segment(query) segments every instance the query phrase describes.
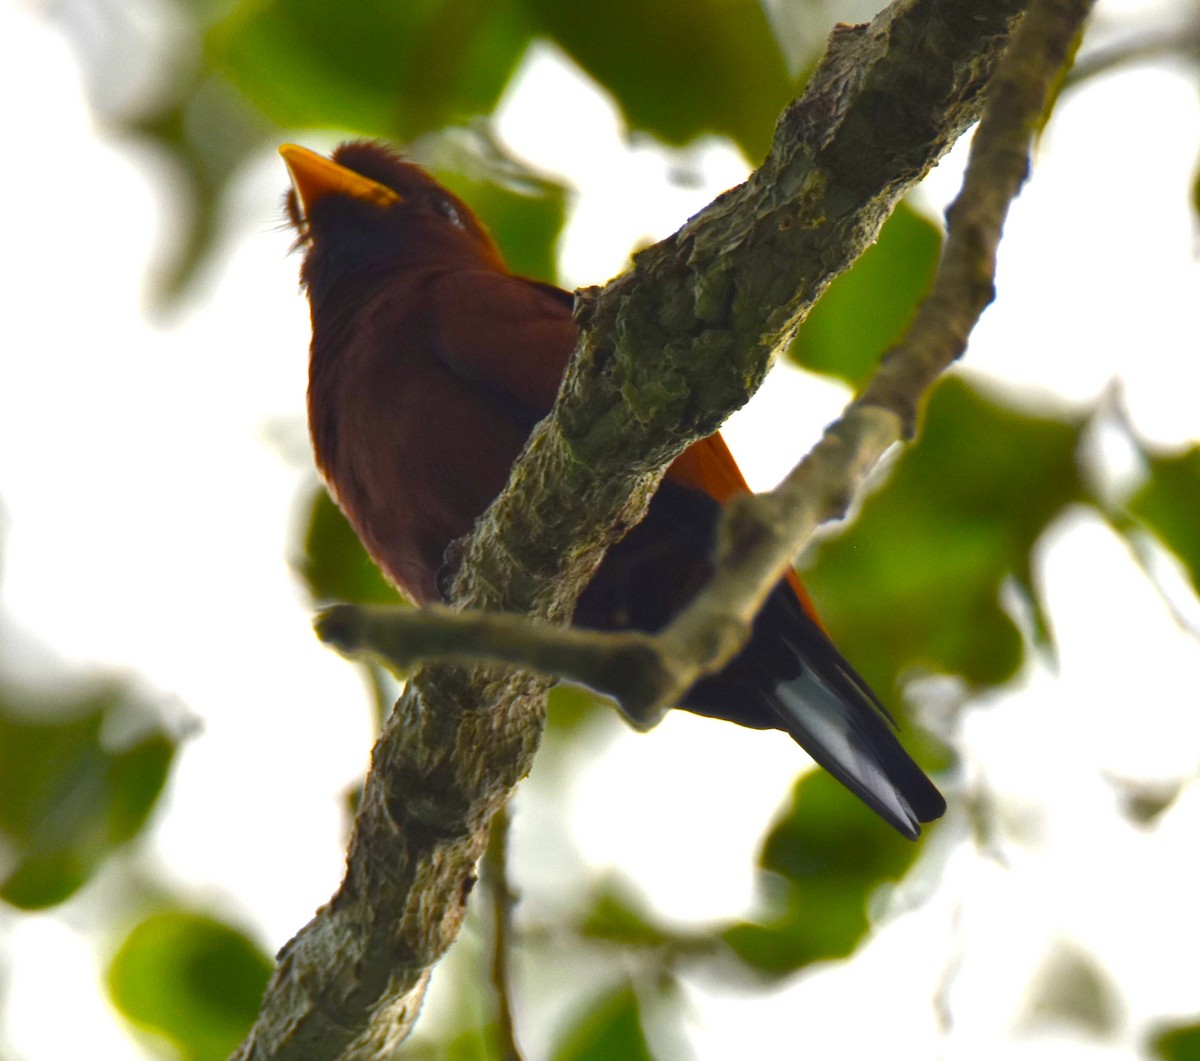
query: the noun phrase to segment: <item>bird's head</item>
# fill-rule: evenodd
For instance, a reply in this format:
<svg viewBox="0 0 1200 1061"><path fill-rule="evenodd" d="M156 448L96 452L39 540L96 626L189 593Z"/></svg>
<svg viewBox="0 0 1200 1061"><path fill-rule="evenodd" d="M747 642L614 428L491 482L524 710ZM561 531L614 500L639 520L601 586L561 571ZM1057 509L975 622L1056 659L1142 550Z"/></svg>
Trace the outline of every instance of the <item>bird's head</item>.
<svg viewBox="0 0 1200 1061"><path fill-rule="evenodd" d="M286 211L307 253L301 275L311 292L328 280L385 274L404 269L425 269L443 266L505 269L496 246L467 205L440 184L430 174L383 144L369 140L343 143L329 159L290 143L279 147L294 184L286 199Z"/></svg>

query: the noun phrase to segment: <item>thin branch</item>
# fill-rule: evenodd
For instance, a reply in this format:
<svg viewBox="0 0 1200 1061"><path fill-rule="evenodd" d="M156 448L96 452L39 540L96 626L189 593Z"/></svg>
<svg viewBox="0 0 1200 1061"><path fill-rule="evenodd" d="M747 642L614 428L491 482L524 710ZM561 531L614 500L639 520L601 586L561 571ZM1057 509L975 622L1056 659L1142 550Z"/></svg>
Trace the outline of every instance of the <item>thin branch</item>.
<svg viewBox="0 0 1200 1061"><path fill-rule="evenodd" d="M693 671L679 673L681 685L667 694L676 699L698 678L723 666L746 640L758 609L820 523L841 516L871 470L891 444L913 434L920 404L939 375L963 354L972 328L993 298L996 255L1009 207L1028 175L1031 144L1094 0L1035 0L1017 31L988 91L988 101L974 139L962 190L947 211L947 238L935 280L902 341L888 352L864 392L825 433L816 446L776 489L733 505L722 525L722 547L715 578L670 625L671 650L695 660ZM703 661L688 646L722 646Z"/></svg>
<svg viewBox="0 0 1200 1061"><path fill-rule="evenodd" d="M675 668L659 637L637 631L609 633L555 625L505 613L457 610L433 604L419 609L336 605L319 613L314 624L320 638L348 655L372 654L386 661L401 672L428 661L511 663L549 676L571 679L613 697L624 705L644 705L648 711L676 684Z"/></svg>
<svg viewBox="0 0 1200 1061"><path fill-rule="evenodd" d="M934 282L903 340L889 352L867 388L777 489L731 505L721 524L721 547L715 577L666 628L656 635L633 633L607 634L533 623L515 616L432 608L416 611L340 607L323 613L317 624L322 637L349 651L368 649L402 666L429 659L471 659L515 663L551 676L571 678L613 697L633 720L650 726L702 676L719 669L743 646L759 608L818 525L841 515L883 453L912 429L920 403L938 376L964 352L970 332L993 297L996 255L1008 209L1028 174L1030 149L1052 92L1092 0L1037 2L1026 16L997 72L972 148L963 187L948 211L948 237Z"/></svg>
<svg viewBox="0 0 1200 1061"><path fill-rule="evenodd" d="M979 116L982 95L1026 0L899 0L867 26L839 29L804 94L781 115L770 155L747 183L721 197L669 239L639 254L631 271L582 301L581 340L552 414L536 427L508 485L462 546L452 598L456 605L564 621L607 547L639 518L668 462L744 402L825 286L869 245L894 204ZM523 671L439 664L414 676L375 747L348 854L346 878L333 898L283 950L254 1027L235 1056L240 1059L383 1061L414 1024L433 966L456 937L492 818L530 768L544 722L546 681Z"/></svg>
<svg viewBox="0 0 1200 1061"><path fill-rule="evenodd" d="M515 1035L511 964L513 945L512 918L516 897L509 882L508 861L510 814L507 804L497 812L492 821L489 846L482 862L482 880L488 892L492 918L490 975L496 998L498 1035L501 1061L523 1061Z"/></svg>

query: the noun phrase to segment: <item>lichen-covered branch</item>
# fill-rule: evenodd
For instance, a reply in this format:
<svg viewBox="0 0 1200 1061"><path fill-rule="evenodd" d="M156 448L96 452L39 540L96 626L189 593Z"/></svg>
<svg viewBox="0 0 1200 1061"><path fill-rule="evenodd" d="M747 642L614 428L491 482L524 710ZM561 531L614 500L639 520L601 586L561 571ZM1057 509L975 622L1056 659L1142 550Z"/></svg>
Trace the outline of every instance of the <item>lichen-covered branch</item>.
<svg viewBox="0 0 1200 1061"><path fill-rule="evenodd" d="M777 489L729 504L721 526L722 547L715 578L673 622L656 634L597 632L538 623L509 614L431 608L418 611L340 606L323 613L317 624L322 637L346 651L370 651L402 667L433 659L484 660L517 664L544 674L577 680L616 699L630 718L649 726L704 674L719 670L746 641L759 607L818 524L840 515L884 452L911 430L919 404L933 382L964 350L969 333L992 298L996 254L1008 208L1026 177L1030 145L1072 40L1091 5L1091 0L1067 0L1033 5L995 77L973 146L962 192L949 209L947 242L935 281L903 340L889 352L872 382Z"/></svg>
<svg viewBox="0 0 1200 1061"><path fill-rule="evenodd" d="M658 636L636 631L609 633L541 622L514 614L473 610L461 611L434 605L417 609L336 605L319 613L315 625L321 639L348 654L373 654L402 672L428 661L511 663L548 676L572 679L611 696L623 705L643 705L649 710L676 686L675 665Z"/></svg>
<svg viewBox="0 0 1200 1061"><path fill-rule="evenodd" d="M582 339L553 413L536 428L508 486L460 549L453 596L456 606L508 611L561 623L608 545L639 518L666 464L689 443L711 431L756 388L775 354L825 287L869 245L894 204L979 115L983 93L1025 0L899 0L867 26L839 29L803 96L781 116L770 155L747 183L719 198L670 238L640 254L629 272L581 300ZM529 769L543 728L545 679L495 667L438 665L416 675L378 740L351 841L346 876L337 893L283 950L256 1022L237 1059L387 1059L415 1022L432 967L458 934L491 818Z"/></svg>
<svg viewBox="0 0 1200 1061"><path fill-rule="evenodd" d="M989 88L988 102L973 142L963 188L947 212L947 238L935 280L902 341L887 353L867 388L827 430L816 446L774 491L741 500L729 510L722 527L723 548L716 577L669 626L670 644L659 647L674 652L680 686L668 692L669 703L703 674L721 668L745 641L758 608L819 523L841 516L868 473L891 444L912 433L920 403L937 377L964 352L969 334L994 295L996 256L1008 210L1027 176L1032 141L1094 0L1034 0ZM720 635L720 649L701 655L694 646L715 646ZM677 664L681 658L695 661L690 671Z"/></svg>

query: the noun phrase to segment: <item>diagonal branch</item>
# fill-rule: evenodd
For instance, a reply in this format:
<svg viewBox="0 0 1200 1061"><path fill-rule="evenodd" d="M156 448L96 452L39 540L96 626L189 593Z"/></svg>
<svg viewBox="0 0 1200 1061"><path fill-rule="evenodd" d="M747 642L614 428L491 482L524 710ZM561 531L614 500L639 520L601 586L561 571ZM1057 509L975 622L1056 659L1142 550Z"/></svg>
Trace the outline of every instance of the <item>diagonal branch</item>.
<svg viewBox="0 0 1200 1061"><path fill-rule="evenodd" d="M722 196L668 239L640 254L629 272L581 300L581 342L551 416L538 425L506 488L461 548L454 603L563 621L607 546L639 518L666 464L691 442L711 431L756 388L775 354L831 279L866 249L899 196L920 179L979 114L983 93L1025 0L899 0L865 27L839 27L806 92L781 115L770 155L747 183ZM457 935L492 817L530 767L543 728L545 680L516 670L439 665L415 676L376 744L340 890L282 951L254 1028L234 1056L243 1059L383 1059L414 1024L433 965Z"/></svg>
<svg viewBox="0 0 1200 1061"><path fill-rule="evenodd" d="M1025 18L989 89L988 103L975 136L962 191L948 211L948 238L934 283L903 340L889 352L868 387L777 489L730 504L721 523L722 553L714 579L667 627L653 635L638 632L606 633L536 623L510 614L445 609L363 609L342 605L323 613L316 624L321 637L348 652L370 651L403 668L432 659L485 660L520 665L547 675L573 679L614 697L632 720L651 725L698 679L723 667L746 641L759 608L819 524L840 516L884 451L911 431L920 403L938 376L963 353L969 333L993 297L996 255L1008 209L1027 176L1030 146L1091 0L1068 0L1057 5L1035 4Z"/></svg>

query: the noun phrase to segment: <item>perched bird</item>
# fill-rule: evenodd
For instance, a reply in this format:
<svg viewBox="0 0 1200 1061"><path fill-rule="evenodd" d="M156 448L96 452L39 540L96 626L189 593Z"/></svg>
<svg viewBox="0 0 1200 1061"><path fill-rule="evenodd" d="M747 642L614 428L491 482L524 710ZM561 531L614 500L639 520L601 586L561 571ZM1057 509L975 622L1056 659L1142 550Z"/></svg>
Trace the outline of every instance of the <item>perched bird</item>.
<svg viewBox="0 0 1200 1061"><path fill-rule="evenodd" d="M419 167L377 142L349 142L336 149L331 160L292 144L280 147L293 181L287 209L305 250L301 276L309 298L313 328L308 405L316 461L333 494L373 558L396 585L419 604L439 600L438 576L448 544L466 534L507 481L511 467L534 424L550 410L576 340L571 293L509 272L491 238L467 206ZM945 800L899 744L885 708L825 635L794 572L770 594L745 648L722 671L693 685L679 707L751 727L783 729L853 793L908 838L945 812ZM610 550L577 604L575 624L598 629L634 628L653 631L664 626L708 578L721 504L749 489L720 435L693 444L671 465L642 522Z"/></svg>

